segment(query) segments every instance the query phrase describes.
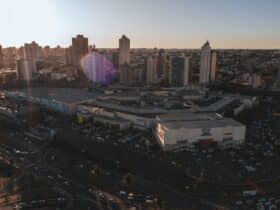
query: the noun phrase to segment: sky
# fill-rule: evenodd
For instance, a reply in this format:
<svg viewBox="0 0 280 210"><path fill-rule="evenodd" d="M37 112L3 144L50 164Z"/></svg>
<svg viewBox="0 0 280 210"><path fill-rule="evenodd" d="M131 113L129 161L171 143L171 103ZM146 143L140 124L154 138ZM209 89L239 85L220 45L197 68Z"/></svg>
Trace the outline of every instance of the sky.
<svg viewBox="0 0 280 210"><path fill-rule="evenodd" d="M70 46L72 37L82 34L89 38L90 44L94 44L99 48L113 48L118 47L118 40L123 33L131 39L131 48L199 48L208 39L213 48L248 48L280 49L280 1L276 0L0 0L0 43L3 47L12 46L20 46L27 42L36 41L41 45L62 46Z"/></svg>

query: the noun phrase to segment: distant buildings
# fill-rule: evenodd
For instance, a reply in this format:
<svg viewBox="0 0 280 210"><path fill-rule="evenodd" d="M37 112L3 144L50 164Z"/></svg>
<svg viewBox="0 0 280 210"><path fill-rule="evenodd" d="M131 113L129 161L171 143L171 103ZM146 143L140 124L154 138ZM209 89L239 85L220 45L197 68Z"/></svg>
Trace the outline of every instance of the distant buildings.
<svg viewBox="0 0 280 210"><path fill-rule="evenodd" d="M120 78L120 84L127 85L129 85L131 82L131 67L130 65L126 63L127 64L124 64L120 65L119 78L120 76L119 80Z"/></svg>
<svg viewBox="0 0 280 210"><path fill-rule="evenodd" d="M229 82L232 84L246 86L253 88L259 88L263 86L264 84L264 82L260 74L259 73L255 73L249 72L251 73L245 73L241 74L236 77L231 81Z"/></svg>
<svg viewBox="0 0 280 210"><path fill-rule="evenodd" d="M196 75L192 71L197 68L191 68L196 66L191 63L190 57L181 56L175 55L179 52L175 52L167 54L164 50L156 50L153 55L150 55L146 60L146 84L150 85L153 84L168 84L174 87L179 87L188 86L193 80L192 75ZM200 62L199 81L200 84L208 85L208 84L216 81L217 61L217 52L212 52L209 42L208 41L202 46ZM192 63L197 61L192 59ZM165 81L167 83L161 83Z"/></svg>
<svg viewBox="0 0 280 210"><path fill-rule="evenodd" d="M117 52L113 52L111 56L111 60L116 69L119 67L119 53Z"/></svg>
<svg viewBox="0 0 280 210"><path fill-rule="evenodd" d="M129 86L132 85L154 85L167 87L168 86L179 87L188 86L190 83L195 84L198 79L198 71L199 73L199 83L206 85L216 80L216 75L217 53L212 51L209 42L205 43L201 50L200 63L199 60L199 52L195 50L184 50L144 49L130 49L130 39L124 35L119 39L119 49L96 49L94 45L89 45L88 39L82 35L78 35L72 38L72 45L68 48L63 48L59 46L52 48L49 46L41 47L34 41L26 44L18 49L14 47L10 48L4 48L2 57L0 52L0 65L4 62L4 67L16 69L16 61L18 58L26 60L27 66L32 66L33 75L41 79L41 70L51 67L56 69L60 66L66 64L70 67L76 69L75 76L82 68L81 60L90 54L88 53L97 51L107 56L116 71L116 76L119 80L120 84ZM188 53L190 57L179 56L177 55ZM99 75L98 78L103 78L102 74ZM49 62L54 61L54 66ZM18 62L24 62L22 60ZM40 72L35 72L37 70Z"/></svg>
<svg viewBox="0 0 280 210"><path fill-rule="evenodd" d="M66 51L66 63L70 65L72 65L78 68L81 68L81 60L84 56L88 54L89 50L88 42L88 38L87 38L82 35L77 35L76 37L72 38L72 46L69 47Z"/></svg>
<svg viewBox="0 0 280 210"><path fill-rule="evenodd" d="M146 82L148 85L153 84L157 82L158 82L157 68L158 66L158 59L155 57L150 56L147 60L146 63Z"/></svg>
<svg viewBox="0 0 280 210"><path fill-rule="evenodd" d="M34 73L38 72L37 71L36 66L36 64L30 60L23 58L17 60L17 64L16 66L17 68L18 80L27 81L31 81L33 78Z"/></svg>
<svg viewBox="0 0 280 210"><path fill-rule="evenodd" d="M276 88L274 89L279 90L280 88L280 66L278 66L277 70L278 68L275 81L272 87L272 89Z"/></svg>
<svg viewBox="0 0 280 210"><path fill-rule="evenodd" d="M17 78L17 71L15 69L7 68L4 68L0 69L0 85L10 83L11 81L15 81Z"/></svg>
<svg viewBox="0 0 280 210"><path fill-rule="evenodd" d="M178 87L187 86L189 83L190 62L190 58L183 55L179 56L177 56L172 58L171 61L171 68L170 81L170 85L174 87Z"/></svg>
<svg viewBox="0 0 280 210"><path fill-rule="evenodd" d="M211 82L209 81L213 82L215 81L216 73L216 68L217 56L216 52L213 52L212 54L211 47L208 41L202 46L201 50L200 69L199 83L207 85Z"/></svg>
<svg viewBox="0 0 280 210"><path fill-rule="evenodd" d="M3 54L2 47L0 44L0 68L3 68L4 65L3 60Z"/></svg>
<svg viewBox="0 0 280 210"><path fill-rule="evenodd" d="M31 43L25 43L24 46L23 56L22 56L23 58L33 62L35 62L41 58L42 56L42 48L34 41Z"/></svg>
<svg viewBox="0 0 280 210"><path fill-rule="evenodd" d="M159 52L158 59L159 57L158 66L158 74L159 78L163 79L167 79L169 75L168 76L169 72L169 64L168 57L164 50L162 48Z"/></svg>
<svg viewBox="0 0 280 210"><path fill-rule="evenodd" d="M65 48L63 48L59 45L57 45L57 46L51 49L51 54L52 56L61 57L65 57Z"/></svg>
<svg viewBox="0 0 280 210"><path fill-rule="evenodd" d="M66 51L66 64L69 65L73 65L73 57L72 46L71 46L67 48Z"/></svg>
<svg viewBox="0 0 280 210"><path fill-rule="evenodd" d="M119 40L119 63L120 65L125 64L130 64L130 42L129 38L127 38L124 34Z"/></svg>
<svg viewBox="0 0 280 210"><path fill-rule="evenodd" d="M14 47L10 47L2 49L3 53L3 66L6 68L11 68L15 69L16 67L17 51L18 50Z"/></svg>
<svg viewBox="0 0 280 210"><path fill-rule="evenodd" d="M34 41L30 43L25 43L24 46L19 49L19 58L16 62L16 66L18 77L19 80L30 81L30 80L34 79L34 76L37 72L37 61L42 59L43 55L43 51L41 47ZM12 49L9 50L12 51Z"/></svg>
<svg viewBox="0 0 280 210"><path fill-rule="evenodd" d="M78 105L83 101L91 100L99 95L97 91L96 94L93 94L84 89L52 88L47 88L41 87L43 88L22 89L18 91L5 91L5 96L11 98L24 100L32 103L41 105L50 110L64 114L69 115L76 114Z"/></svg>
<svg viewBox="0 0 280 210"><path fill-rule="evenodd" d="M129 75L126 75L130 73L129 71L130 65L130 41L124 34L119 40L119 75L120 83L122 84L126 84L129 82L128 77L129 79Z"/></svg>
<svg viewBox="0 0 280 210"><path fill-rule="evenodd" d="M145 70L144 66L140 65L136 65L138 64L134 65L131 65L130 68L130 84L135 84L140 85L144 83L145 73L144 69Z"/></svg>
<svg viewBox="0 0 280 210"><path fill-rule="evenodd" d="M212 83L216 81L216 77L217 65L217 52L212 52L211 55L211 61L210 76L210 82L212 82Z"/></svg>
<svg viewBox="0 0 280 210"><path fill-rule="evenodd" d="M146 84L150 85L153 84L157 84L163 81L164 81L168 82L170 70L170 60L169 60L167 55L162 48L161 50L160 48L159 52L155 52L152 56L150 56L147 58L145 63L146 67Z"/></svg>
<svg viewBox="0 0 280 210"><path fill-rule="evenodd" d="M43 49L43 57L46 58L50 56L51 54L51 50L50 46L45 46Z"/></svg>
<svg viewBox="0 0 280 210"><path fill-rule="evenodd" d="M36 62L41 59L42 59L42 48L34 41L31 43L25 43L23 48L22 46L19 51L19 58L16 62L16 66L19 80L25 80L29 81L33 79L34 74L38 73L37 72L37 69Z"/></svg>
<svg viewBox="0 0 280 210"><path fill-rule="evenodd" d="M255 73L251 75L250 80L250 85L254 88L259 88L262 84L261 76L259 74Z"/></svg>

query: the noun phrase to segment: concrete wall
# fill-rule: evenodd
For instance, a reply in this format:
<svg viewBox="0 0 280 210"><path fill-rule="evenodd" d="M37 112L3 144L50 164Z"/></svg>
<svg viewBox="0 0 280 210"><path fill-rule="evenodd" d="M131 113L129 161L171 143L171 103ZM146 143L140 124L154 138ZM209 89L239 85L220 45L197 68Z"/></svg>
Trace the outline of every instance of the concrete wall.
<svg viewBox="0 0 280 210"><path fill-rule="evenodd" d="M160 130L161 131L165 134L163 134L163 144L160 140L159 142L163 147L172 147L172 145L183 143L186 141L186 143L193 144L203 140L212 140L220 144L224 143L226 139L227 141L225 142L240 143L241 143L245 141L246 127L244 126L230 126L209 128L209 135L204 135L203 133L203 129L201 128L194 128L188 129L190 128L169 129L165 128L162 126L158 125L155 132L155 133L159 141L160 139L159 134Z"/></svg>

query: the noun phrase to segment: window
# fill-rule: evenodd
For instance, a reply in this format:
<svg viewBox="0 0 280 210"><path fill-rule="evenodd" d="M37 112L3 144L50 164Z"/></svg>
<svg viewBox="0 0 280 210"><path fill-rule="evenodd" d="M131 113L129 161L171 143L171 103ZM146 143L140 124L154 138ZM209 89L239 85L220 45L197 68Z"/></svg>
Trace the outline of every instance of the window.
<svg viewBox="0 0 280 210"><path fill-rule="evenodd" d="M204 128L203 127L201 136L210 136L211 135L210 130L209 128Z"/></svg>
<svg viewBox="0 0 280 210"><path fill-rule="evenodd" d="M176 143L179 144L187 144L188 142L188 140L180 140Z"/></svg>

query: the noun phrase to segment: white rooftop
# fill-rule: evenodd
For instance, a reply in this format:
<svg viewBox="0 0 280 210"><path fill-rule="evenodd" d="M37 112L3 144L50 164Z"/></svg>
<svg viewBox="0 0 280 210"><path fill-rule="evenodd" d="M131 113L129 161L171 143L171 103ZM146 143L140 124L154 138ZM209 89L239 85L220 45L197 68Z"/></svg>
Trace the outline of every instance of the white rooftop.
<svg viewBox="0 0 280 210"><path fill-rule="evenodd" d="M215 113L195 113L187 111L182 111L180 112L175 112L157 116L157 120L161 122L181 121L187 121L204 120L211 120L224 118L220 115Z"/></svg>
<svg viewBox="0 0 280 210"><path fill-rule="evenodd" d="M192 128L209 128L222 127L231 126L236 127L243 126L242 124L232 119L228 118L224 118L221 116L217 114L212 114L182 113L176 113L174 114L166 114L168 115L157 116L157 122L161 123L162 126L167 128L168 129Z"/></svg>

